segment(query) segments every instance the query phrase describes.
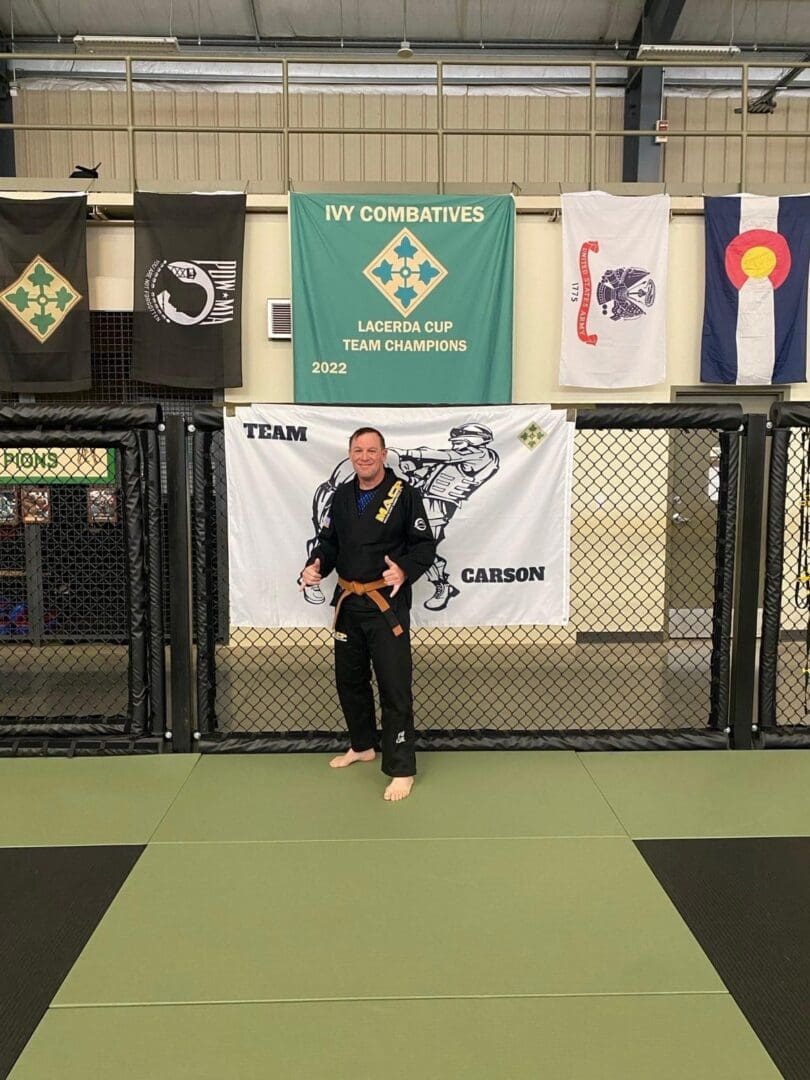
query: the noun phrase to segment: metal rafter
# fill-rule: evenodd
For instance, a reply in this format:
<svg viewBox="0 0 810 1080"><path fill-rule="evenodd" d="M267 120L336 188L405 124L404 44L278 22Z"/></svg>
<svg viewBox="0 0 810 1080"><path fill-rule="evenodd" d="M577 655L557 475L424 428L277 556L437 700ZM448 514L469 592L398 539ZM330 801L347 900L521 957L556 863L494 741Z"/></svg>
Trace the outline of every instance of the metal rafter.
<svg viewBox="0 0 810 1080"><path fill-rule="evenodd" d="M634 53L636 47L641 44L665 44L671 41L685 4L685 0L646 0L644 7L633 37Z"/></svg>
<svg viewBox="0 0 810 1080"><path fill-rule="evenodd" d="M663 68L629 67L625 92L624 123L626 129L649 129L661 117L663 97ZM633 46L627 59L636 59L638 46L642 44L665 44L671 40L686 0L646 0L644 7L633 37ZM623 152L623 180L628 182L639 181L659 181L661 169L661 148L649 137L625 137Z"/></svg>
<svg viewBox="0 0 810 1080"><path fill-rule="evenodd" d="M256 43L259 47L261 44L261 35L259 27L258 18L255 4L255 0L248 0L249 11L254 30L254 35Z"/></svg>
<svg viewBox="0 0 810 1080"><path fill-rule="evenodd" d="M773 113L776 107L776 97L779 91L783 90L807 70L798 66L790 69L780 78L756 98L748 103L747 110L749 114L768 114ZM802 58L802 62L810 61L810 53L806 53ZM734 109L738 114L742 109Z"/></svg>

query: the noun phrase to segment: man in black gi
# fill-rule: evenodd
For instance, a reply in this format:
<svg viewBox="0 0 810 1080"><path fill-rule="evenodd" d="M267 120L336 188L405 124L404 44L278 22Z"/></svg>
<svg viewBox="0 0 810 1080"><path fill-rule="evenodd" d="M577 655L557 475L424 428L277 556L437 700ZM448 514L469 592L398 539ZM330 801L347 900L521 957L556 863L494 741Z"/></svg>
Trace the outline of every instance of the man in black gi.
<svg viewBox="0 0 810 1080"><path fill-rule="evenodd" d="M349 454L356 476L336 488L330 509L298 582L302 588L315 586L336 567L339 579L334 598L335 675L338 694L349 731L351 749L329 762L335 769L360 761L374 761L378 743L371 677L372 664L379 689L382 718L382 771L392 778L385 791L385 799L395 802L408 796L416 774L411 680L412 666L409 630L411 584L433 564L436 546L420 494L385 465L387 451L380 431L363 426L350 437Z"/></svg>

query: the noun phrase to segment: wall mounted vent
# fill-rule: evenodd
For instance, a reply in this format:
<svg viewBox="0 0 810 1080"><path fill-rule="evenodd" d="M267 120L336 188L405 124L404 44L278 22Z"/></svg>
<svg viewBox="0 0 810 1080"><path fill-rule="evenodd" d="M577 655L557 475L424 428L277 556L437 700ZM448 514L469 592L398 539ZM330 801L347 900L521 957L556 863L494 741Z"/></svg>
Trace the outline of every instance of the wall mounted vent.
<svg viewBox="0 0 810 1080"><path fill-rule="evenodd" d="M292 336L291 313L291 299L269 298L267 302L268 324L268 338L272 340L291 340Z"/></svg>

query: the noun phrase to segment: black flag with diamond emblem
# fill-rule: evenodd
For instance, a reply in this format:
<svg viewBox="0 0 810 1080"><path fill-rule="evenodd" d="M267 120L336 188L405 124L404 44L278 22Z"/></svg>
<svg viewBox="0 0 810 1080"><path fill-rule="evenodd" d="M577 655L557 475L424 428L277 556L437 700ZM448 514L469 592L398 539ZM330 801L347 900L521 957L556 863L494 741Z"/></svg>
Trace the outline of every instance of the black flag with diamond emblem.
<svg viewBox="0 0 810 1080"><path fill-rule="evenodd" d="M133 376L142 381L178 387L199 388L241 387L242 383L241 334L241 290L246 201L245 194L168 194L136 192L134 197L135 247Z"/></svg>
<svg viewBox="0 0 810 1080"><path fill-rule="evenodd" d="M86 195L31 200L0 198L0 389L20 393L80 391L90 386L90 331L86 247Z"/></svg>

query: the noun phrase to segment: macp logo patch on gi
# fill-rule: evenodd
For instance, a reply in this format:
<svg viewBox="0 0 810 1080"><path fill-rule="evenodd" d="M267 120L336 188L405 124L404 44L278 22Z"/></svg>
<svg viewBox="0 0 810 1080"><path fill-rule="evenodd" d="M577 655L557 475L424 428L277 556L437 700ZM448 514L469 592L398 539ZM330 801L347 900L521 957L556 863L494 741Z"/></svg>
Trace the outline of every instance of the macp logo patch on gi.
<svg viewBox="0 0 810 1080"><path fill-rule="evenodd" d="M375 516L377 521L384 523L388 521L388 519L402 492L403 486L403 482L398 479L392 486L384 500L382 505Z"/></svg>
<svg viewBox="0 0 810 1080"><path fill-rule="evenodd" d="M0 302L25 328L36 340L44 342L55 332L82 297L65 276L59 273L47 260L37 255L8 289L0 293Z"/></svg>
<svg viewBox="0 0 810 1080"><path fill-rule="evenodd" d="M448 271L416 237L409 229L404 228L390 242L364 269L363 274L403 316L413 312L418 306L448 275Z"/></svg>

